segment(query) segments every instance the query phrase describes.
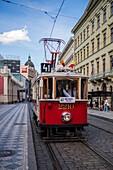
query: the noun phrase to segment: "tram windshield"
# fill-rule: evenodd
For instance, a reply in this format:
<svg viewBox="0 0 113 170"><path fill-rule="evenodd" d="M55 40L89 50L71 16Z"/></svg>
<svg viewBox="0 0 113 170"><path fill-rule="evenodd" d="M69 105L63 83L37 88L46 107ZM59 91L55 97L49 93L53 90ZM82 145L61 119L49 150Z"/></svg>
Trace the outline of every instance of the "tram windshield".
<svg viewBox="0 0 113 170"><path fill-rule="evenodd" d="M73 97L78 98L78 79L74 80L76 79L68 79L70 80L65 79L63 80L56 80L56 98L63 97Z"/></svg>

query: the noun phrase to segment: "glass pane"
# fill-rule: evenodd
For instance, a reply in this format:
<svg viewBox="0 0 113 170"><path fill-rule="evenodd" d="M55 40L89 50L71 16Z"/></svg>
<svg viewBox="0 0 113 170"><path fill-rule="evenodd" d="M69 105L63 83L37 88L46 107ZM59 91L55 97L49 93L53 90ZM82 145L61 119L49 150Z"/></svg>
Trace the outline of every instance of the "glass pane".
<svg viewBox="0 0 113 170"><path fill-rule="evenodd" d="M47 98L47 79L44 79L44 98Z"/></svg>
<svg viewBox="0 0 113 170"><path fill-rule="evenodd" d="M48 98L52 98L52 78L49 78L48 81Z"/></svg>
<svg viewBox="0 0 113 170"><path fill-rule="evenodd" d="M56 95L57 99L59 97L76 97L77 99L78 95L78 80L68 79L70 80L56 80Z"/></svg>
<svg viewBox="0 0 113 170"><path fill-rule="evenodd" d="M81 97L82 99L86 99L86 79L82 79L81 82Z"/></svg>

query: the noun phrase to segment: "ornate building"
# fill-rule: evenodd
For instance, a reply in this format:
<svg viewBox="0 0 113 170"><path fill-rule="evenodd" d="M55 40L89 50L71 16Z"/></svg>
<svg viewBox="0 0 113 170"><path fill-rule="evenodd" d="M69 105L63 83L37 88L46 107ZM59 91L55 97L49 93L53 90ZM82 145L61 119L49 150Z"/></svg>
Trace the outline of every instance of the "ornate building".
<svg viewBox="0 0 113 170"><path fill-rule="evenodd" d="M111 108L113 109L113 0L90 0L90 1L83 15L73 29L72 28L72 33L74 33L75 45L75 59L77 62L75 69L76 72L81 72L85 75L89 76L89 94L92 100L98 99L99 105L104 98L104 97L108 97Z"/></svg>
<svg viewBox="0 0 113 170"><path fill-rule="evenodd" d="M31 83L30 88L30 98L32 98L33 92L32 88L33 82L34 77L36 72L34 65L31 60L31 56L29 54L28 59L28 60L23 67L21 64L20 69L20 73L25 77L31 82L30 85Z"/></svg>

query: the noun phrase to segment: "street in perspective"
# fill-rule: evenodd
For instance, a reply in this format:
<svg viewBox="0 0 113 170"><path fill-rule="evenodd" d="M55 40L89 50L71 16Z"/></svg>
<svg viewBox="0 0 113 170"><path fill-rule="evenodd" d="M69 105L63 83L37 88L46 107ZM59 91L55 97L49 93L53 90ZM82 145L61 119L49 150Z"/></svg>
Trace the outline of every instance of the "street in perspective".
<svg viewBox="0 0 113 170"><path fill-rule="evenodd" d="M92 170L113 170L113 0L85 0L80 1L74 0L42 1L19 0L13 1L0 0L0 19L1 23L0 30L0 170Z"/></svg>

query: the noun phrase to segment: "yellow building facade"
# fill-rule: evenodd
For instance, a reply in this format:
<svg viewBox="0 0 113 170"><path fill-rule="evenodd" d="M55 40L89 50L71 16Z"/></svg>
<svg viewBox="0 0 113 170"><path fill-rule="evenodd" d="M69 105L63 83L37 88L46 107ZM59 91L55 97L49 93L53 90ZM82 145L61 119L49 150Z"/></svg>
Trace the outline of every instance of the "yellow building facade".
<svg viewBox="0 0 113 170"><path fill-rule="evenodd" d="M72 28L72 33L74 33L75 47L74 56L75 54L75 59L77 63L74 68L76 73L77 72L82 72L82 74L89 76L89 83L88 90L92 97L97 97L99 100L99 105L102 99L103 100L105 96L109 98L109 102L111 107L113 107L113 97L113 93L112 95L113 89L113 0L90 0L90 1L83 15L73 29Z"/></svg>

